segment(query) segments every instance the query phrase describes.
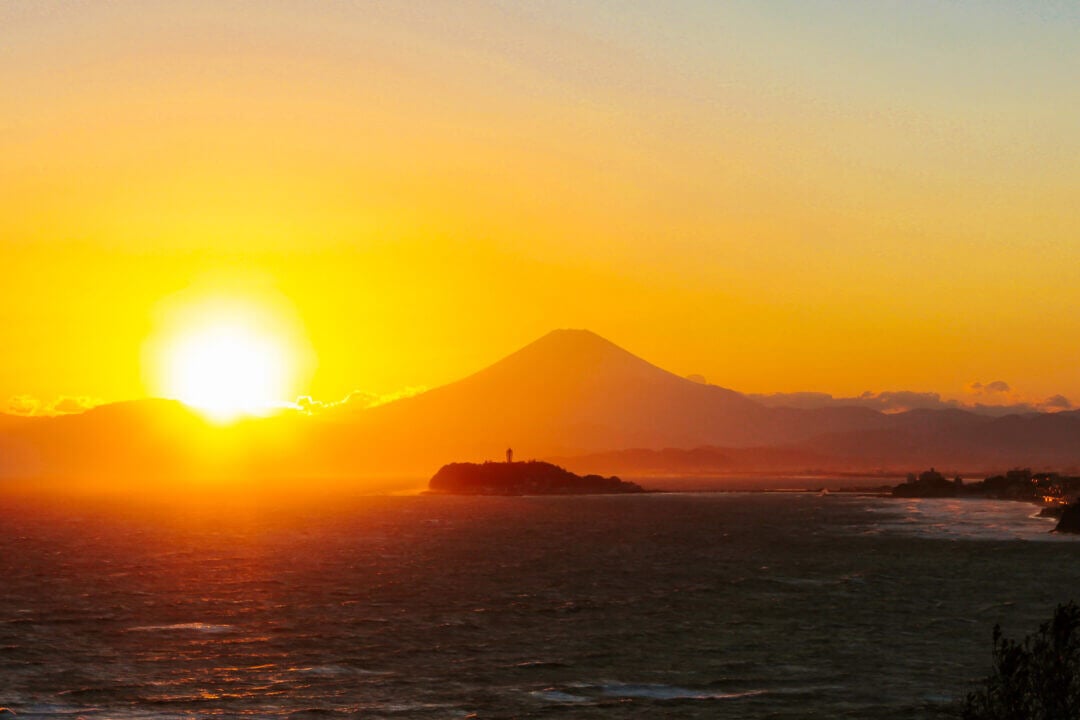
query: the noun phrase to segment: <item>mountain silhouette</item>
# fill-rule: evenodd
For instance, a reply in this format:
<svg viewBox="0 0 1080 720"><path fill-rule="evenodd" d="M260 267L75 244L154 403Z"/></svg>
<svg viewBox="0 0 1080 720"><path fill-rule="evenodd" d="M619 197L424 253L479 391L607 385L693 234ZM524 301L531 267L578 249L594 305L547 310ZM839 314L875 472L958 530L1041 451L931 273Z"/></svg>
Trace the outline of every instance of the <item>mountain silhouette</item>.
<svg viewBox="0 0 1080 720"><path fill-rule="evenodd" d="M104 480L143 473L178 475L190 470L191 453L186 449L196 430L205 426L205 422L193 411L177 401L157 399L147 399L102 405L81 413L48 417L17 417L0 424L0 477L31 477L53 479L72 477L92 478Z"/></svg>
<svg viewBox="0 0 1080 720"><path fill-rule="evenodd" d="M693 448L703 446L746 447L771 446L799 447L816 437L860 431L886 430L896 425L895 417L862 407L794 408L768 408L736 391L683 378L646 361L588 330L563 330L552 332L472 376L425 393L367 411L369 423L385 436L380 447L398 449L395 439L404 435L419 438L412 454L432 452L478 460L490 456L505 444L523 444L534 457L562 457L631 448Z"/></svg>
<svg viewBox="0 0 1080 720"><path fill-rule="evenodd" d="M991 471L1014 465L1066 468L1080 464L1080 412L1033 413L995 418L954 409L885 414L865 407L790 408L765 406L731 389L689 380L655 366L588 330L555 330L469 377L418 395L360 411L305 414L299 411L217 427L174 400L145 400L102 406L81 414L48 418L0 416L0 477L68 477L129 478L139 482L198 475L263 478L425 478L446 462L499 459L508 445L523 459L559 458L570 468L604 473L608 460L622 473L643 472L846 471L911 470L926 466Z"/></svg>
<svg viewBox="0 0 1080 720"><path fill-rule="evenodd" d="M425 442L472 455L519 442L534 454L573 454L590 450L661 444L696 445L721 436L739 444L761 437L761 424L768 414L760 405L731 390L694 382L654 366L587 330L556 330L466 379L368 411L372 422L388 433L421 434Z"/></svg>

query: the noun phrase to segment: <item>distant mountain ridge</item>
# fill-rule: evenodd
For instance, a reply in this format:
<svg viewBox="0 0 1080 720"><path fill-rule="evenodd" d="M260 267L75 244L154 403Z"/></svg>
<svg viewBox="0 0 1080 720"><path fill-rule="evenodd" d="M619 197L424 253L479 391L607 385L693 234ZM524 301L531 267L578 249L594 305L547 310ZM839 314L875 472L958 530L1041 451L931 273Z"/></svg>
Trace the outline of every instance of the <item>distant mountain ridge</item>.
<svg viewBox="0 0 1080 720"><path fill-rule="evenodd" d="M999 470L1012 465L1080 467L1080 412L1034 413L995 418L959 410L919 410L890 414L863 407L788 408L766 406L730 389L691 381L655 366L588 330L555 330L473 375L421 394L355 412L309 416L298 411L217 428L180 403L155 399L103 406L81 414L44 418L0 417L0 477L172 477L237 474L295 478L426 477L448 461L481 461L500 456L507 446L516 447L523 458L561 458L571 469L607 472L603 467L576 467L573 457L619 458L618 472L632 473L635 448L643 471L722 471L728 469L784 472L912 470L931 465L942 468Z"/></svg>

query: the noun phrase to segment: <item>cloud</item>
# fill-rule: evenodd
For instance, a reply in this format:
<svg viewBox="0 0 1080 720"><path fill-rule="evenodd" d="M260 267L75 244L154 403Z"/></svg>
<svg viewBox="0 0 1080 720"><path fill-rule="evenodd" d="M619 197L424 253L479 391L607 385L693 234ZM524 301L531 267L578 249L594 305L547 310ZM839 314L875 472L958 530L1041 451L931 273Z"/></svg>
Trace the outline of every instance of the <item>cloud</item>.
<svg viewBox="0 0 1080 720"><path fill-rule="evenodd" d="M1012 414L1061 411L1074 409L1074 405L1063 395L1055 395L1040 402L1023 399L1008 383L999 380L989 383L973 382L965 388L973 397L967 402L945 398L935 392L897 391L865 392L855 397L836 397L830 394L813 392L780 393L765 395L747 395L752 399L768 407L786 407L808 409L832 407L863 407L886 413L896 413L919 409L939 410L958 409L996 417Z"/></svg>
<svg viewBox="0 0 1080 720"><path fill-rule="evenodd" d="M6 409L8 413L25 416L49 416L81 413L103 403L100 400L86 396L61 396L48 403L43 402L38 398L28 394L21 394L9 398Z"/></svg>
<svg viewBox="0 0 1080 720"><path fill-rule="evenodd" d="M379 396L368 392L358 390L354 390L336 404L355 409L365 409L379 404Z"/></svg>
<svg viewBox="0 0 1080 720"><path fill-rule="evenodd" d="M1075 406L1063 395L1058 394L1044 400L1039 406L1039 409L1047 411L1070 410Z"/></svg>
<svg viewBox="0 0 1080 720"><path fill-rule="evenodd" d="M998 417L1015 414L1024 414L1041 412L1038 406L1025 402L1008 402L1003 404L996 404L976 403L972 405L964 405L963 409L989 416Z"/></svg>
<svg viewBox="0 0 1080 720"><path fill-rule="evenodd" d="M987 414L998 416L1013 413L1026 413L1039 411L1038 403L1016 391L1010 384L1001 379L986 383L975 381L969 383L966 388L967 393L974 398L971 401L972 408Z"/></svg>
<svg viewBox="0 0 1080 720"><path fill-rule="evenodd" d="M867 391L856 397L835 397L831 394L811 392L781 393L766 395L751 395L750 397L770 407L792 407L806 409L841 406L846 407L863 407L887 413L894 413L917 409L949 409L963 407L958 401L944 399L936 392L894 391L873 392Z"/></svg>
<svg viewBox="0 0 1080 720"><path fill-rule="evenodd" d="M101 404L101 401L85 396L62 396L54 401L47 409L47 414L70 414L81 413L94 407Z"/></svg>
<svg viewBox="0 0 1080 720"><path fill-rule="evenodd" d="M341 400L333 401L324 401L315 399L309 396L301 396L295 401L298 408L310 414L317 414L337 410L356 410L370 407L377 400L377 396L358 391L354 391Z"/></svg>
<svg viewBox="0 0 1080 720"><path fill-rule="evenodd" d="M316 400L309 396L301 396L297 398L296 403L297 408L309 414L313 414L318 412L325 408L326 406L323 402Z"/></svg>
<svg viewBox="0 0 1080 720"><path fill-rule="evenodd" d="M40 400L30 395L23 394L14 396L7 401L6 412L11 414L28 416L37 414L41 406Z"/></svg>
<svg viewBox="0 0 1080 720"><path fill-rule="evenodd" d="M865 393L860 397L864 402L864 406L873 408L885 412L900 412L917 409L953 409L961 406L958 401L943 399L939 393L933 392L899 391L885 391L878 393Z"/></svg>
<svg viewBox="0 0 1080 720"><path fill-rule="evenodd" d="M308 396L299 397L296 402L297 408L311 415L331 413L339 414L360 411L419 394L427 390L426 386L410 386L391 393L381 394L375 394L357 390L351 392L339 401L321 401Z"/></svg>
<svg viewBox="0 0 1080 720"><path fill-rule="evenodd" d="M968 389L970 393L978 395L988 395L1009 393L1013 390L1010 385L1004 381L1000 380L996 380L986 384L976 381L969 384Z"/></svg>

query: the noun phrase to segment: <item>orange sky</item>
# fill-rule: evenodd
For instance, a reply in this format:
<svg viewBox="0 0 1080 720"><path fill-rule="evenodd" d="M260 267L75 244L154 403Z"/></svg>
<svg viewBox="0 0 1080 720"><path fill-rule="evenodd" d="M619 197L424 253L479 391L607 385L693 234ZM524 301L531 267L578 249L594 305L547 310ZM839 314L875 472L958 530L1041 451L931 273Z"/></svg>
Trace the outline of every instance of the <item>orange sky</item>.
<svg viewBox="0 0 1080 720"><path fill-rule="evenodd" d="M905 388L961 396L969 382L1004 380L1029 401L1060 393L1080 402L1080 240L1080 53L1080 14L1067 3L918 5L875 3L538 2L390 3L42 2L15 0L0 5L0 313L7 348L0 356L0 399L26 394L48 401L66 394L116 401L156 392L145 348L175 304L205 293L254 299L279 313L305 359L294 390L331 400L358 388L376 394L449 382L557 327L585 327L668 369L748 392L815 390L841 394Z"/></svg>

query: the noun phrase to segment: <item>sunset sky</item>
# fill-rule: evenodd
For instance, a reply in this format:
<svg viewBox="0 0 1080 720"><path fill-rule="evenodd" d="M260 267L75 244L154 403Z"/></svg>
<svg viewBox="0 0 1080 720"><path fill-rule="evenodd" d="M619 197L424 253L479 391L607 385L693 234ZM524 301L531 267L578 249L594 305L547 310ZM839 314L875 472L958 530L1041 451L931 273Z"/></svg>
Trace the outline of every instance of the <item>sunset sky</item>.
<svg viewBox="0 0 1080 720"><path fill-rule="evenodd" d="M588 328L662 367L746 392L920 390L967 398L970 384L1005 381L1016 399L1035 401L1060 393L1080 404L1080 8L1073 2L413 2L63 2L7 0L0 9L0 409L13 397L125 399L165 393L159 348L231 308L285 343L291 368L280 394L333 400L357 389L377 395L457 380L556 327Z"/></svg>

